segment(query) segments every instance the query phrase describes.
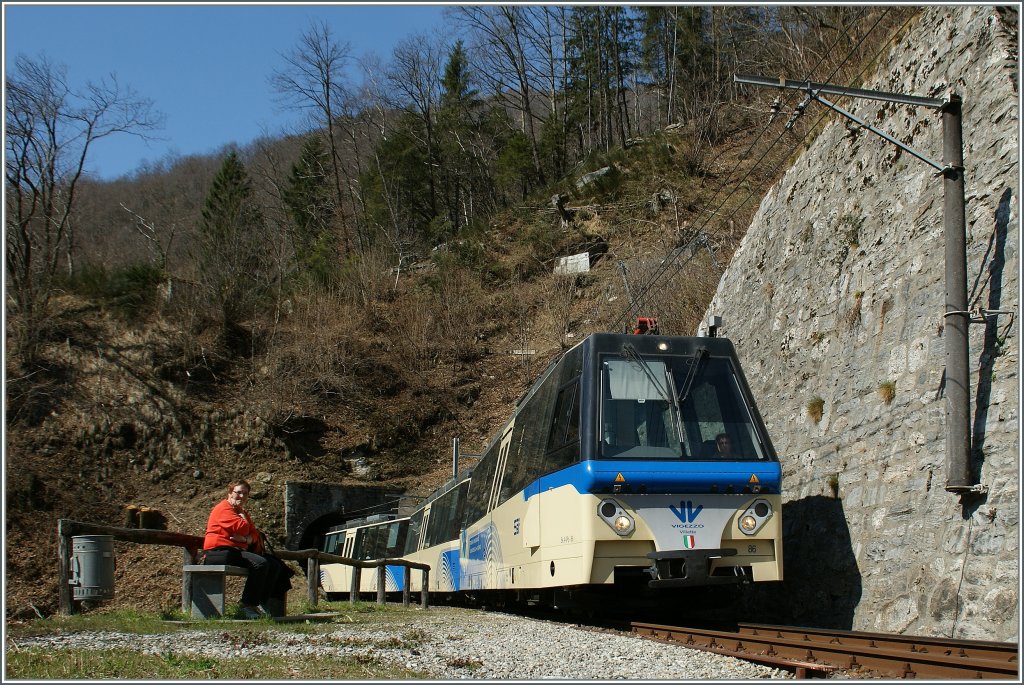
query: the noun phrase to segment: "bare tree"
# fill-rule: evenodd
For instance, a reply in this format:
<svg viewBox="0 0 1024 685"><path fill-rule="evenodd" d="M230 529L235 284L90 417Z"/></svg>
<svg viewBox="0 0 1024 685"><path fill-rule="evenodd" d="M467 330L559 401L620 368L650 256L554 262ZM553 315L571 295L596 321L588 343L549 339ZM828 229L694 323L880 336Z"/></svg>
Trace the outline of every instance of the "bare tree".
<svg viewBox="0 0 1024 685"><path fill-rule="evenodd" d="M29 355L48 303L61 258L68 259L68 268L74 269L70 257L73 248L72 219L77 192L93 142L120 133L143 136L160 126L163 118L153 110L152 102L120 84L113 74L99 83L89 82L78 92L69 85L66 66L53 64L44 57L30 58L19 54L6 84L5 124L6 224L6 267L14 309L21 323L19 343Z"/></svg>
<svg viewBox="0 0 1024 685"><path fill-rule="evenodd" d="M535 120L537 115L534 111L536 68L533 63L535 56L531 53L525 26L539 18L522 6L461 6L453 9L457 18L472 31L476 38L475 50L477 58L482 66L480 72L482 77L489 80L493 92L500 95L511 85L519 101L513 105L520 112L522 132L529 138L535 173L543 183L544 174L540 159Z"/></svg>
<svg viewBox="0 0 1024 685"><path fill-rule="evenodd" d="M398 97L392 98L389 104L396 109L405 109L413 114L420 124L420 131L412 131L425 151L426 170L430 191L429 203L432 215L437 213L437 144L435 138L436 109L441 95L441 60L444 49L442 45L425 34L418 34L400 42L393 51L391 65L386 74L387 83Z"/></svg>
<svg viewBox="0 0 1024 685"><path fill-rule="evenodd" d="M344 206L342 188L343 176L341 171L339 117L344 108L343 103L348 97L344 71L349 62L351 49L348 42L340 43L336 41L327 24L322 22L318 25L314 25L301 36L299 45L291 54L284 56L286 66L271 77L271 83L281 96L283 102L296 109L313 111L315 124L325 129L329 148L338 210ZM351 252L351 238L347 230L343 230L343 239L346 252Z"/></svg>

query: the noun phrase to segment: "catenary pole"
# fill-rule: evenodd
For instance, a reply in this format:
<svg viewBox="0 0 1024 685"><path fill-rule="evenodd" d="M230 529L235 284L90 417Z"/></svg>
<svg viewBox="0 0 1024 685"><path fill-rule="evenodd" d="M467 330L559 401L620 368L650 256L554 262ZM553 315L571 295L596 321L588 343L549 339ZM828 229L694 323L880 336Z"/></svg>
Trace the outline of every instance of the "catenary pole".
<svg viewBox="0 0 1024 685"><path fill-rule="evenodd" d="M944 205L945 275L945 309L943 317L943 331L945 338L945 359L944 390L946 401L946 491L960 494L985 492L986 488L976 483L971 470L970 394L968 330L972 316L967 307L965 193L962 130L962 99L951 91L945 99L940 99L853 88L833 84L762 77L735 75L733 81L749 85L806 91L808 100L816 100L935 168L943 178ZM885 101L912 106L925 106L942 112L943 124L943 161L941 165L821 97L821 93ZM806 103L794 112L794 118L804 111Z"/></svg>

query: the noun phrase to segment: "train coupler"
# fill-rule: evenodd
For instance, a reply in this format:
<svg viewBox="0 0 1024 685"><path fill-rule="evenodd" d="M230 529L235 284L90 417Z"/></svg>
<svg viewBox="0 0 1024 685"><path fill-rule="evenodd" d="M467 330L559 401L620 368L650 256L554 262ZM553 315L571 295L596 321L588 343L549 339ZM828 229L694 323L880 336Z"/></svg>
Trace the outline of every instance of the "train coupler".
<svg viewBox="0 0 1024 685"><path fill-rule="evenodd" d="M737 549L702 549L700 550L682 550L649 552L646 556L654 561L648 571L653 579L647 583L649 587L658 589L716 584L732 584L750 582L751 578L741 571L733 575L713 575L709 572L711 560L736 555Z"/></svg>

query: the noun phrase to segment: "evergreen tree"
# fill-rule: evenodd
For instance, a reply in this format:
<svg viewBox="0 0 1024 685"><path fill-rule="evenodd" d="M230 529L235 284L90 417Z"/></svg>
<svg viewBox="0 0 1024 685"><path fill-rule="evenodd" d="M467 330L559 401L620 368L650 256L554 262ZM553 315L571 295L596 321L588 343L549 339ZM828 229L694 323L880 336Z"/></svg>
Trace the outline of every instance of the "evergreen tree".
<svg viewBox="0 0 1024 685"><path fill-rule="evenodd" d="M339 262L338 241L333 231L336 214L335 196L332 191L329 151L320 135L312 135L304 142L299 159L292 167L284 193L284 200L292 223L291 240L294 253L294 265L299 280L307 280L322 286L329 286L336 282Z"/></svg>
<svg viewBox="0 0 1024 685"><path fill-rule="evenodd" d="M443 77L439 117L440 160L443 177L443 197L446 229L452 235L458 235L464 227L472 223L477 212L483 208L481 200L482 191L489 186L489 174L481 154L479 142L481 130L476 120L476 112L480 103L476 91L470 86L468 57L462 42L458 41L450 50Z"/></svg>
<svg viewBox="0 0 1024 685"><path fill-rule="evenodd" d="M251 313L273 280L270 274L270 252L261 210L254 200L251 180L236 153L232 151L226 157L212 183L201 212L198 264L200 281L204 287L211 302L218 310L226 327L232 326Z"/></svg>
<svg viewBox="0 0 1024 685"><path fill-rule="evenodd" d="M382 227L397 240L404 240L407 235L421 239L429 234L429 229L435 217L431 201L431 182L426 151L417 136L418 118L404 111L390 129L387 136L379 141L374 151L374 159L370 168L359 180L365 196L368 221Z"/></svg>

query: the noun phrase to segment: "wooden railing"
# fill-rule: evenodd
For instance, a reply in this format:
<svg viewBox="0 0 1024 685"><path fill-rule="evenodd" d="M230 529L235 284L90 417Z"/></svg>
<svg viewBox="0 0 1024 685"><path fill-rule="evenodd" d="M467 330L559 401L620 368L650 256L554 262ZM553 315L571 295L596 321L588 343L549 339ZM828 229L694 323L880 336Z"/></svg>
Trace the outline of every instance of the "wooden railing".
<svg viewBox="0 0 1024 685"><path fill-rule="evenodd" d="M79 535L109 535L118 540L132 543L182 547L183 564L192 564L197 551L202 549L204 537L169 531L116 527L59 519L57 528L58 549L59 611L67 616L75 611L70 580L72 537ZM387 565L404 567L403 605L410 606L411 570L418 569L422 574L420 601L422 608L429 608L429 565L400 559L389 559L368 561L353 559L323 552L315 549L300 550L275 550L274 555L283 560L305 561L307 572L307 601L312 608L317 605L321 562L346 564L353 567L353 576L349 602L354 603L358 600L361 570L365 568L381 568ZM386 575L382 570L377 577L377 603L384 604L386 591ZM183 586L183 596L189 590Z"/></svg>

